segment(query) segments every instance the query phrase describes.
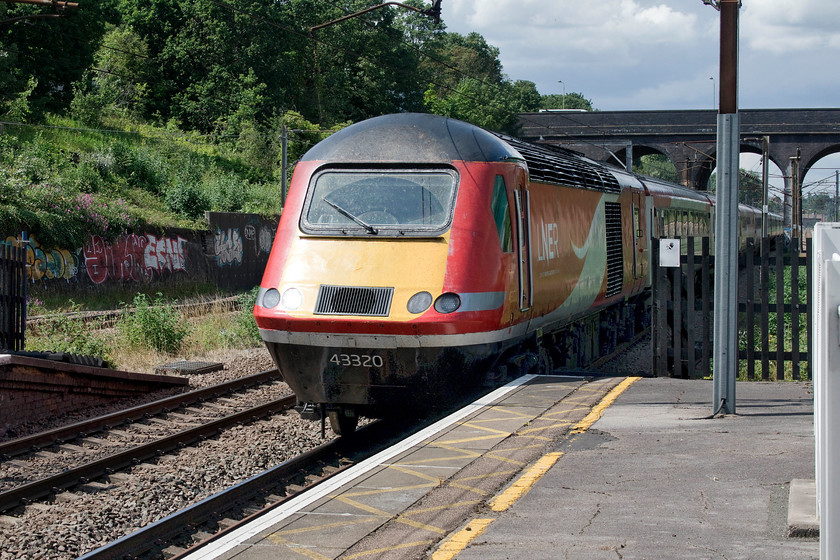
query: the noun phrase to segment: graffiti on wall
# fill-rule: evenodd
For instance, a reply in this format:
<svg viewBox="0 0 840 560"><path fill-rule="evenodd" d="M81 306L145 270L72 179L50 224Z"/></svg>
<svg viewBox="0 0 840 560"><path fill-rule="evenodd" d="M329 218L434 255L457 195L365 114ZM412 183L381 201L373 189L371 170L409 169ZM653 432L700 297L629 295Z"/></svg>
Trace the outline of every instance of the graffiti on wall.
<svg viewBox="0 0 840 560"><path fill-rule="evenodd" d="M274 234L274 228L259 223L250 223L245 226L244 233L245 239L254 243L255 255L258 256L262 253L269 254L272 247Z"/></svg>
<svg viewBox="0 0 840 560"><path fill-rule="evenodd" d="M226 230L217 229L215 236L215 240L214 247L217 264L220 266L229 266L235 264L240 265L243 260L243 246L241 237L238 228L229 228Z"/></svg>
<svg viewBox="0 0 840 560"><path fill-rule="evenodd" d="M169 278L176 273L183 280L211 280L224 289L249 289L260 280L273 242L278 220L252 214L230 213L209 213L208 229L194 232L187 230L165 230L163 235L147 233L127 234L109 242L99 236L90 236L83 247L71 249L45 247L32 236L23 241L21 236L0 237L0 242L25 247L27 255L27 276L32 282L40 281L44 288L60 290L74 286L106 285L110 283L152 283Z"/></svg>
<svg viewBox="0 0 840 560"><path fill-rule="evenodd" d="M20 236L8 236L5 241L6 245L25 246L27 258L27 277L32 280L51 279L63 279L68 281L76 278L79 268L81 249L72 250L62 249L52 249L44 248L33 236L24 242Z"/></svg>
<svg viewBox="0 0 840 560"><path fill-rule="evenodd" d="M160 237L151 234L139 235L131 234L119 238L113 243L106 242L100 236L92 236L83 249L84 263L89 279L97 285L109 280L117 281L148 282L152 280L155 274L161 274L167 271L172 272L187 271L185 250L186 240L181 237Z"/></svg>

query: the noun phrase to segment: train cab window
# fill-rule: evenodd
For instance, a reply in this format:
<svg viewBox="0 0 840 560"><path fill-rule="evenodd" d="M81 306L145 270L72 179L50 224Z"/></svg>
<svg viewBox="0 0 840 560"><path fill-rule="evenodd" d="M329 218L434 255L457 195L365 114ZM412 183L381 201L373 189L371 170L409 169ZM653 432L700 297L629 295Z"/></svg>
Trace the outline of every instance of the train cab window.
<svg viewBox="0 0 840 560"><path fill-rule="evenodd" d="M327 169L313 176L304 206L300 223L302 231L310 234L360 236L434 236L445 232L451 225L458 181L457 171L451 169Z"/></svg>
<svg viewBox="0 0 840 560"><path fill-rule="evenodd" d="M503 175L497 175L495 181L491 209L495 222L502 250L504 252L508 253L513 251L512 236L512 229L507 192Z"/></svg>

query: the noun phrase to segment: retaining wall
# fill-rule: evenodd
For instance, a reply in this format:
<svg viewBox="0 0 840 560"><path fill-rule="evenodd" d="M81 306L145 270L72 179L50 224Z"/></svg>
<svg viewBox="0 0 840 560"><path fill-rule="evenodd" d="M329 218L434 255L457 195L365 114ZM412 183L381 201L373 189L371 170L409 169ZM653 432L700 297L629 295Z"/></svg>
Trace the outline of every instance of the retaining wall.
<svg viewBox="0 0 840 560"><path fill-rule="evenodd" d="M160 389L182 389L188 385L188 379L181 377L135 373L14 355L0 355L0 433L5 433L7 429L43 418L51 417L129 397L144 395Z"/></svg>
<svg viewBox="0 0 840 560"><path fill-rule="evenodd" d="M5 243L25 247L27 255L27 278L29 285L48 292L68 292L134 284L147 286L168 283L213 283L223 290L249 289L260 283L276 231L279 217L266 218L255 214L207 212L205 216L209 227L205 230L191 230L178 228L152 229L130 233L108 242L96 234L82 247L69 248L43 247L35 236L23 240L21 235L5 236Z"/></svg>

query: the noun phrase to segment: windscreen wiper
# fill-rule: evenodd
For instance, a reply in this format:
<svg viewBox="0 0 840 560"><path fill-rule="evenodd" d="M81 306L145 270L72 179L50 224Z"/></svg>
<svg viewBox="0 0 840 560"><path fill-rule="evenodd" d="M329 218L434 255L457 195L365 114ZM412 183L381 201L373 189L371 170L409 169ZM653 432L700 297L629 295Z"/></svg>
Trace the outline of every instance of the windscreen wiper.
<svg viewBox="0 0 840 560"><path fill-rule="evenodd" d="M374 235L378 235L378 229L364 221L350 212L343 208L337 204L329 200L325 197L323 197L322 200L346 217L350 219L359 225L365 228L370 234Z"/></svg>

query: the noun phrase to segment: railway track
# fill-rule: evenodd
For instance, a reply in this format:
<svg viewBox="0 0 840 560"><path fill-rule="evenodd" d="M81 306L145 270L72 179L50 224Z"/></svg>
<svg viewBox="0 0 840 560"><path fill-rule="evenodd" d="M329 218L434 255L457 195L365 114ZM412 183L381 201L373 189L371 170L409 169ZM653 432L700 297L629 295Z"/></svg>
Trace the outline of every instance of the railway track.
<svg viewBox="0 0 840 560"><path fill-rule="evenodd" d="M216 435L232 426L253 421L290 408L296 403L292 395L270 398L280 391L269 385L278 379L277 370L269 370L251 376L176 396L47 432L7 442L0 447L4 459L0 487L0 514L97 479ZM91 433L101 437L92 438Z"/></svg>
<svg viewBox="0 0 840 560"><path fill-rule="evenodd" d="M26 505L43 498L82 484L86 484L99 478L152 459L172 451L216 435L225 429L246 422L250 422L293 407L296 401L294 396L287 396L195 427L187 429L140 446L132 447L124 451L65 470L57 474L31 482L4 492L0 493L0 512L6 512L20 505Z"/></svg>
<svg viewBox="0 0 840 560"><path fill-rule="evenodd" d="M104 560L116 558L139 558L147 560L162 558L176 560L186 554L195 544L205 544L226 534L257 515L280 505L304 492L309 491L362 460L386 448L404 436L409 424L387 425L382 422L373 422L360 428L351 438L334 439L230 488L224 490L120 539L82 556L78 560Z"/></svg>
<svg viewBox="0 0 840 560"><path fill-rule="evenodd" d="M159 400L76 423L31 435L0 443L0 460L6 460L25 453L36 451L49 446L61 444L78 439L87 437L104 430L181 409L194 404L221 397L229 394L276 380L281 378L278 369L270 369L255 374Z"/></svg>
<svg viewBox="0 0 840 560"><path fill-rule="evenodd" d="M239 296L231 296L222 298L203 301L180 303L175 303L168 306L178 310L184 318L207 315L212 312L234 312L240 310L241 302ZM102 311L74 311L55 314L67 319L82 319L89 327L101 329L113 327L118 321L124 310L106 310ZM51 317L43 315L27 317L27 328L36 330L51 321ZM134 309L129 307L128 312Z"/></svg>

